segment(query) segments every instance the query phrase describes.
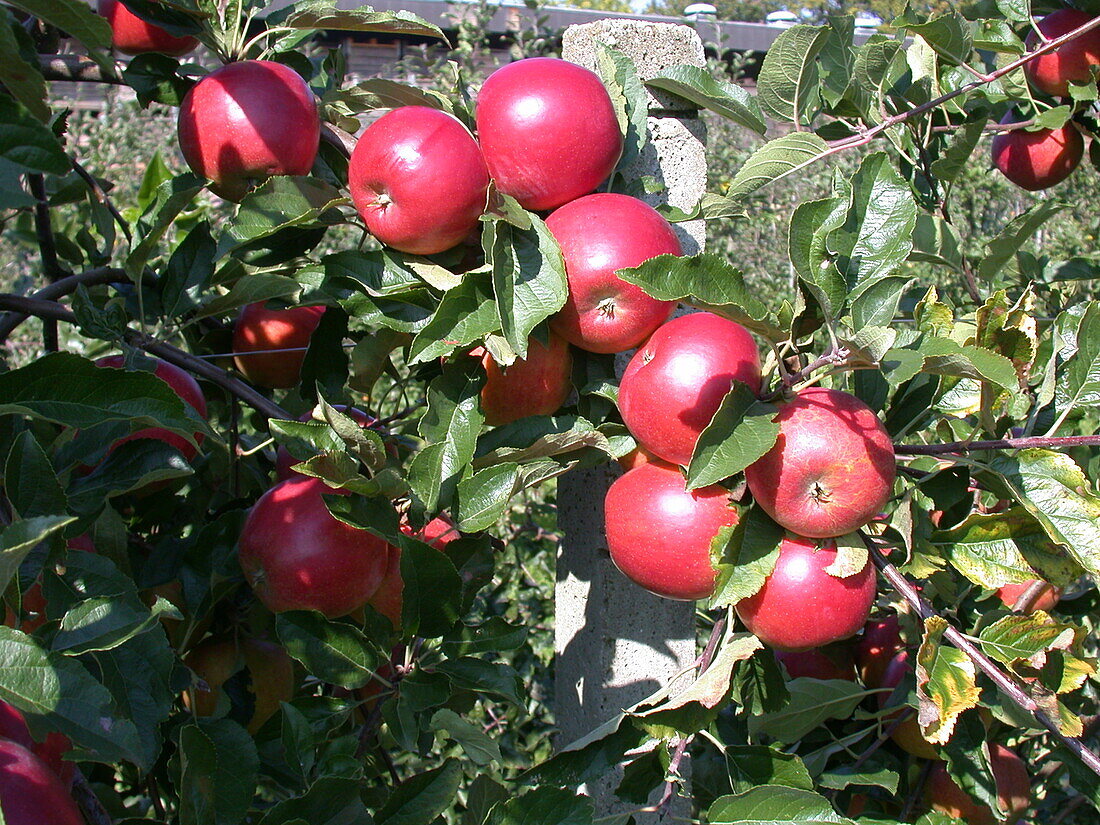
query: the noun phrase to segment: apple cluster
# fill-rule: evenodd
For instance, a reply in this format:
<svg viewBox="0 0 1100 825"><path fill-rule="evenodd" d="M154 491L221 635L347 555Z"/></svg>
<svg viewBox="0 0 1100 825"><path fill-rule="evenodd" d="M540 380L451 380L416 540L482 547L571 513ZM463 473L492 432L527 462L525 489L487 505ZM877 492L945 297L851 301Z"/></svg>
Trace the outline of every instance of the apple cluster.
<svg viewBox="0 0 1100 825"><path fill-rule="evenodd" d="M1010 110L999 123L1005 126L1020 125L997 134L992 143L992 158L995 166L1011 181L1021 188L1031 191L1046 189L1064 181L1077 167L1083 158L1084 144L1082 134L1072 120L1053 128L1026 128L1030 123ZM1100 30L1094 29L1039 56L1024 65L1024 73L1034 91L1056 98L1069 98L1071 84L1088 84L1093 78L1093 69L1100 66ZM1052 40L1067 34L1092 20L1094 15L1071 8L1063 8L1046 15L1028 35L1025 46L1031 51Z"/></svg>

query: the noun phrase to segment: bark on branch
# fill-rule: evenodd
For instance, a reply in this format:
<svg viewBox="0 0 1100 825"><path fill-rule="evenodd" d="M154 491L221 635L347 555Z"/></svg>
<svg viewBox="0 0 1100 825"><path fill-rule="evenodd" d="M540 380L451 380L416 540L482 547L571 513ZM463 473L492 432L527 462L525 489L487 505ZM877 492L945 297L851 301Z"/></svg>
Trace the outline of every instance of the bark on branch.
<svg viewBox="0 0 1100 825"><path fill-rule="evenodd" d="M1100 446L1100 435L1087 435L1083 436L1040 436L1000 439L981 441L963 441L940 444L916 445L895 445L895 453L903 455L937 455L992 450L1020 449L1034 447L1068 448L1078 446Z"/></svg>

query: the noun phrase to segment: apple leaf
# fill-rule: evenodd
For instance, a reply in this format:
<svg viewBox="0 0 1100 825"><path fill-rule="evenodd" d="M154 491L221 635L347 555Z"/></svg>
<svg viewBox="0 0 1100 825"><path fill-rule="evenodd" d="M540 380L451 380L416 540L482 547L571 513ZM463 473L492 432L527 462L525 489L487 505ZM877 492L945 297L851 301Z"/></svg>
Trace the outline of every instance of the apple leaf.
<svg viewBox="0 0 1100 825"><path fill-rule="evenodd" d="M592 801L586 796L576 794L570 790L545 786L532 789L520 796L502 801L493 806L484 825L591 825L604 819L597 820Z"/></svg>
<svg viewBox="0 0 1100 825"><path fill-rule="evenodd" d="M25 519L40 516L51 516L67 512L67 501L49 457L29 430L24 430L15 437L4 465L4 491L15 516ZM0 593L6 586L6 582L0 578Z"/></svg>
<svg viewBox="0 0 1100 825"><path fill-rule="evenodd" d="M844 221L847 205L843 198L834 197L820 200L806 201L798 205L793 212L789 221L788 250L791 263L803 283L817 301L826 314L834 318L838 316L844 305L847 294L847 286L843 277L829 261L829 254L825 247L825 239L830 232L840 227Z"/></svg>
<svg viewBox="0 0 1100 825"><path fill-rule="evenodd" d="M180 801L179 820L186 825L228 825L244 821L252 802L258 780L260 763L254 740L243 727L229 719L198 719L179 730L179 760L181 771L179 786Z"/></svg>
<svg viewBox="0 0 1100 825"><path fill-rule="evenodd" d="M346 200L335 187L325 181L305 176L274 176L248 193L241 202L236 216L229 224L218 245L219 257L231 252L246 244L270 237L283 230L294 227L309 228L334 225L342 221L342 216L334 207Z"/></svg>
<svg viewBox="0 0 1100 825"><path fill-rule="evenodd" d="M0 592L6 590L27 555L39 544L56 534L69 524L76 520L73 516L51 515L20 519L0 529Z"/></svg>
<svg viewBox="0 0 1100 825"><path fill-rule="evenodd" d="M649 112L648 102L644 87L633 61L619 50L608 46L602 42L597 42L596 69L609 93L624 137L623 153L615 167L621 171L637 161L648 140L647 128Z"/></svg>
<svg viewBox="0 0 1100 825"><path fill-rule="evenodd" d="M646 86L675 94L701 107L721 115L762 136L766 133L767 125L756 98L737 84L714 78L705 68L687 64L680 64L663 70L644 81Z"/></svg>
<svg viewBox="0 0 1100 825"><path fill-rule="evenodd" d="M869 562L869 553L865 544L856 532L835 538L834 541L837 553L835 558L831 564L824 569L827 574L838 578L846 578L862 571Z"/></svg>
<svg viewBox="0 0 1100 825"><path fill-rule="evenodd" d="M301 663L307 672L321 680L349 689L359 688L370 682L379 663L383 658L376 646L371 643L356 626L341 620L329 620L318 613L306 611L292 611L276 614L275 627L280 641L289 655Z"/></svg>
<svg viewBox="0 0 1100 825"><path fill-rule="evenodd" d="M66 491L71 511L83 515L95 513L102 508L105 499L148 487L153 484L191 475L193 470L177 449L158 439L141 439L126 442L111 450L103 460L87 475L73 477Z"/></svg>
<svg viewBox="0 0 1100 825"><path fill-rule="evenodd" d="M767 185L797 172L825 157L828 147L824 140L812 132L791 132L768 142L751 155L735 176L726 193L728 200L740 200Z"/></svg>
<svg viewBox="0 0 1100 825"><path fill-rule="evenodd" d="M827 799L812 791L778 785L762 785L740 794L723 796L712 802L705 820L713 825L856 825L853 821L836 813Z"/></svg>
<svg viewBox="0 0 1100 825"><path fill-rule="evenodd" d="M468 345L500 329L500 320L493 292L492 280L488 275L471 273L466 276L460 285L444 293L435 312L414 338L409 351L409 362L413 364L422 363L448 355L457 349Z"/></svg>
<svg viewBox="0 0 1100 825"><path fill-rule="evenodd" d="M724 528L716 537L712 546L712 559L718 573L716 589L708 604L709 610L734 604L757 593L775 568L783 535L783 529L768 517L760 507L754 506L741 515L739 523L734 528Z"/></svg>
<svg viewBox="0 0 1100 825"><path fill-rule="evenodd" d="M271 22L290 28L323 30L328 31L352 31L397 34L434 38L447 42L447 38L439 27L416 15L406 11L388 12L379 12L368 6L351 9L339 9L335 0L300 0L290 7L290 14L273 16Z"/></svg>
<svg viewBox="0 0 1100 825"><path fill-rule="evenodd" d="M85 0L11 0L10 4L58 28L77 40L87 49L88 56L113 75L113 63L106 51L111 48L112 38L112 29L106 19L98 14Z"/></svg>
<svg viewBox="0 0 1100 825"><path fill-rule="evenodd" d="M1047 653L1053 650L1080 652L1080 646L1086 635L1082 628L1055 620L1042 610L1029 615L1011 615L1003 618L981 630L980 637L983 652L1004 664L1010 665L1024 660L1037 669L1042 668L1047 660Z"/></svg>
<svg viewBox="0 0 1100 825"><path fill-rule="evenodd" d="M1066 202L1051 199L1042 201L1010 221L1000 233L987 244L987 254L978 265L977 276L979 283L993 283L996 276L1009 262L1023 245L1034 238L1036 232L1044 223L1069 206Z"/></svg>
<svg viewBox="0 0 1100 825"><path fill-rule="evenodd" d="M458 744L466 756L474 765L485 766L500 762L502 758L499 745L485 733L480 725L476 725L446 707L433 713L429 730L446 733L448 739Z"/></svg>
<svg viewBox="0 0 1100 825"><path fill-rule="evenodd" d="M259 825L338 825L371 821L370 815L360 796L360 782L350 777L336 776L322 776L310 785L308 791L299 796L277 802L266 811ZM301 743L295 743L302 757L316 746L311 738ZM301 717L301 724L308 727L305 717ZM289 758L297 758L289 753Z"/></svg>
<svg viewBox="0 0 1100 825"><path fill-rule="evenodd" d="M916 658L916 675L918 706L918 722L925 738L935 744L945 744L951 737L958 717L964 711L977 706L981 694L976 684L976 666L965 653L943 642L943 634L948 625L940 616L925 619L924 637Z"/></svg>
<svg viewBox="0 0 1100 825"><path fill-rule="evenodd" d="M400 538L401 552L401 574L403 583L402 616L402 636L407 637L418 636L429 638L442 636L452 629L461 616L463 582L450 558L435 548L402 534Z"/></svg>
<svg viewBox="0 0 1100 825"><path fill-rule="evenodd" d="M763 734L785 744L794 743L830 719L848 719L863 698L872 693L852 682L838 679L822 680L802 677L790 680L787 685L791 699L782 709L749 718L749 730L754 737Z"/></svg>
<svg viewBox="0 0 1100 825"><path fill-rule="evenodd" d="M458 483L456 490L453 510L459 529L464 532L476 532L487 529L497 522L507 510L512 496L517 490L520 480L519 464L507 462L490 466L478 471Z"/></svg>
<svg viewBox="0 0 1100 825"><path fill-rule="evenodd" d="M1081 317L1076 336L1076 351L1058 372L1055 390L1055 401L1060 415L1065 415L1074 408L1080 406L1094 406L1100 403L1100 303L1090 302Z"/></svg>
<svg viewBox="0 0 1100 825"><path fill-rule="evenodd" d="M761 745L726 745L724 755L734 793L741 793L760 785L776 785L809 791L813 790L814 783L804 762L798 755Z"/></svg>
<svg viewBox="0 0 1100 825"><path fill-rule="evenodd" d="M954 10L922 22L910 22L906 14L894 21L894 25L902 27L923 38L934 51L948 64L963 64L969 60L972 49L972 24Z"/></svg>
<svg viewBox="0 0 1100 825"><path fill-rule="evenodd" d="M479 438L476 456L471 466L477 470L505 461L522 463L543 458L558 456L586 448L596 448L611 456L612 448L609 439L584 418L576 416L529 416L488 431Z"/></svg>
<svg viewBox="0 0 1100 825"><path fill-rule="evenodd" d="M771 449L778 437L779 425L772 420L778 411L774 405L758 400L753 392L742 382L734 382L707 427L701 432L688 469L687 486L690 491L710 485L741 472Z"/></svg>
<svg viewBox="0 0 1100 825"><path fill-rule="evenodd" d="M14 164L20 172L25 171L64 175L72 168L69 159L61 145L48 126L39 121L26 106L0 92L0 160Z"/></svg>
<svg viewBox="0 0 1100 825"><path fill-rule="evenodd" d="M820 101L819 72L820 66L817 56L826 43L830 30L822 26L796 25L782 31L766 51L757 82L757 96L764 111L779 121L798 124L803 121L806 115L812 116Z"/></svg>
<svg viewBox="0 0 1100 825"><path fill-rule="evenodd" d="M37 64L34 42L24 28L15 21L8 9L0 7L0 54L3 58L0 62L0 84L31 113L44 124L49 122L51 114L47 101L48 93L46 82Z"/></svg>

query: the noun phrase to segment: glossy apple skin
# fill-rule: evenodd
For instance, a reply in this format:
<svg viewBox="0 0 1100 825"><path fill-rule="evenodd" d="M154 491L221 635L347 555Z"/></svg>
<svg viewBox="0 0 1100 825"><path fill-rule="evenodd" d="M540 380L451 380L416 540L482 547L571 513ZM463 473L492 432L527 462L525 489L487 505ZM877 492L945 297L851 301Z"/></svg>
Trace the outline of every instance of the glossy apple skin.
<svg viewBox="0 0 1100 825"><path fill-rule="evenodd" d="M291 468L300 463L298 459L294 458L285 447L281 446L276 451L275 469L277 480L282 481L296 477L307 477ZM354 407L350 408L345 405L333 405L334 409L348 416L365 428L375 428L379 423L377 419ZM298 420L304 422L315 420L312 411L300 415Z"/></svg>
<svg viewBox="0 0 1100 825"><path fill-rule="evenodd" d="M0 808L8 825L84 825L84 820L69 794L67 787L46 763L24 746L14 741L0 739Z"/></svg>
<svg viewBox="0 0 1100 825"><path fill-rule="evenodd" d="M1017 129L995 135L992 142L992 157L994 164L1006 178L1019 187L1029 191L1037 191L1051 187L1063 181L1077 168L1083 158L1084 142L1080 133L1070 122L1057 129L1042 129L1035 131ZM1016 122L1018 118L1011 112L999 121L1003 124Z"/></svg>
<svg viewBox="0 0 1100 825"><path fill-rule="evenodd" d="M1094 29L1032 60L1024 66L1024 72L1033 87L1055 97L1069 96L1068 83L1086 84L1091 78L1091 66L1100 65L1100 32ZM1050 13L1036 24L1046 38L1055 39L1089 22L1094 16L1075 9L1063 8ZM1026 39L1027 50L1032 51L1041 45L1040 39L1034 31L1030 31Z"/></svg>
<svg viewBox="0 0 1100 825"><path fill-rule="evenodd" d="M266 309L262 301L242 307L234 324L233 349L235 353L248 353L235 355L234 361L239 371L251 382L262 387L284 389L296 386L300 380L302 366L311 337L319 324L326 308L322 306L303 306L284 309ZM284 350L301 349L293 352L268 352L268 350Z"/></svg>
<svg viewBox="0 0 1100 825"><path fill-rule="evenodd" d="M905 648L900 635L899 619L895 614L882 618L869 620L866 624L862 635L856 644L855 655L862 681L869 688L877 688L881 686L884 673L890 662L897 653Z"/></svg>
<svg viewBox="0 0 1100 825"><path fill-rule="evenodd" d="M404 106L392 110L371 124L359 138L349 162L349 189L357 210L370 232L384 244L409 254L432 255L456 246L477 226L487 204L489 174L479 146L465 126L450 114L424 106Z"/></svg>
<svg viewBox="0 0 1100 825"><path fill-rule="evenodd" d="M1032 579L1022 583L1016 583L1003 586L996 591L996 595L1007 608L1014 609L1017 601L1037 580ZM1036 610L1049 611L1057 605L1061 598L1062 592L1061 588L1048 584L1027 612L1030 613Z"/></svg>
<svg viewBox="0 0 1100 825"><path fill-rule="evenodd" d="M181 150L192 172L211 181L211 190L225 199L239 202L254 183L278 175L305 175L310 172L319 147L320 119L313 93L301 76L288 67L271 61L249 60L229 64L206 76L187 92L179 110L178 135Z"/></svg>
<svg viewBox="0 0 1100 825"><path fill-rule="evenodd" d="M685 466L689 463L700 433L709 423L735 380L744 383L755 393L759 391L761 376L757 346L750 333L739 324L710 313L699 312L672 319L658 328L631 358L620 382L619 407L625 424L637 441L664 461Z"/></svg>
<svg viewBox="0 0 1100 825"><path fill-rule="evenodd" d="M605 498L605 534L611 558L622 573L640 586L659 596L679 600L695 600L709 597L714 593L716 572L710 557L711 542L721 527L737 525L740 513L731 506L728 491L716 484L689 492L684 478L677 467L646 463L622 475L610 487Z"/></svg>
<svg viewBox="0 0 1100 825"><path fill-rule="evenodd" d="M818 538L842 536L864 525L880 512L891 494L896 472L895 456L890 436L873 411L855 396L840 391L810 386L782 405L776 419L781 430L772 449L744 471L752 496L775 521L797 535Z"/></svg>
<svg viewBox="0 0 1100 825"><path fill-rule="evenodd" d="M869 560L862 570L846 578L838 578L824 572L837 556L836 547L818 547L816 542L797 536L783 537L775 568L758 593L737 603L735 609L748 630L758 636L762 642L779 651L804 651L850 637L864 626L876 594L875 571Z"/></svg>
<svg viewBox="0 0 1100 825"><path fill-rule="evenodd" d="M503 369L484 348L477 348L470 353L480 358L487 377L481 392L481 404L487 425L498 426L529 416L553 414L564 404L571 391L572 358L568 343L560 336L550 333L548 347L532 336L528 341L527 359L519 359Z"/></svg>
<svg viewBox="0 0 1100 825"><path fill-rule="evenodd" d="M98 0L97 10L100 15L106 18L112 29L112 44L115 49L126 54L134 55L153 52L171 56L181 56L190 52L196 48L199 42L196 38L189 36L178 37L170 34L162 28L144 20L132 12L117 0Z"/></svg>
<svg viewBox="0 0 1100 825"><path fill-rule="evenodd" d="M917 757L937 761L941 758L935 747L925 739L920 729L915 712L894 728L891 738L901 749ZM888 706L892 691L905 680L912 680L914 672L909 651L904 650L897 652L887 665L883 673L880 686L884 690L877 695L880 709ZM899 714L895 713L883 718L883 724L888 727Z"/></svg>
<svg viewBox="0 0 1100 825"><path fill-rule="evenodd" d="M530 58L503 66L491 74L478 94L476 113L478 139L490 173L498 190L517 199L525 208L535 211L550 210L594 191L611 174L623 150L623 139L611 99L597 75L582 67L556 58Z"/></svg>
<svg viewBox="0 0 1100 825"><path fill-rule="evenodd" d="M209 689L194 687L194 713L199 717L211 716L216 712L223 686L242 666L248 668L250 679L250 689L254 697L253 715L246 726L249 733L254 734L279 710L281 702L288 702L293 698L296 685L293 661L281 646L261 639L248 638L238 641L231 638L206 639L189 652L183 661ZM190 691L184 694L185 706L191 707Z"/></svg>
<svg viewBox="0 0 1100 825"><path fill-rule="evenodd" d="M187 372L176 366L157 359L154 374L169 385L183 401L190 405L204 420L207 416L207 407L205 398L197 381ZM188 462L194 459L199 449L180 435L161 428L146 428L133 433L118 440L112 445L112 449L126 442L141 439L155 439L163 441L179 451ZM99 358L95 363L96 367L124 369L125 359L121 354ZM195 440L201 445L204 435L199 431L195 436Z"/></svg>
<svg viewBox="0 0 1100 825"><path fill-rule="evenodd" d="M367 602L370 606L389 619L395 628L400 628L403 605L403 580L401 576L401 549L390 544L389 563L384 577L376 592ZM432 520L420 531L416 531L404 519L400 525L401 531L408 536L416 538L441 551L461 536L450 520L443 515ZM382 684L376 682L370 683L380 689Z"/></svg>
<svg viewBox="0 0 1100 825"><path fill-rule="evenodd" d="M660 254L681 255L681 247L671 226L657 211L640 200L624 195L608 193L589 195L571 202L556 210L547 218L546 225L561 247L567 274L569 294L563 309L550 319L551 329L579 348L595 353L617 353L637 346L666 321L676 302L658 301L614 275L617 270L636 266Z"/></svg>
<svg viewBox="0 0 1100 825"><path fill-rule="evenodd" d="M49 767L62 781L67 788L71 785L75 772L75 763L63 759L64 754L72 749L72 744L68 737L56 732L50 732L41 743L35 742L21 712L6 702L0 701L0 739L7 739L15 742L31 751Z"/></svg>
<svg viewBox="0 0 1100 825"><path fill-rule="evenodd" d="M851 653L843 649L828 652L818 649L795 652L776 652L775 656L778 661L783 664L791 678L810 678L822 680L835 679L855 681L855 666Z"/></svg>
<svg viewBox="0 0 1100 825"><path fill-rule="evenodd" d="M274 486L256 502L244 524L239 541L239 559L247 580L260 600L272 613L293 610L316 610L331 618L346 615L361 607L379 587L389 563L389 544L367 531L351 528L328 513L322 496L328 494L347 495L345 491L330 488L317 478L290 478Z"/></svg>
<svg viewBox="0 0 1100 825"><path fill-rule="evenodd" d="M1025 764L1014 752L999 743L991 743L990 748L990 763L996 783L998 800L1008 812L1007 819L1001 820L989 808L973 799L956 784L942 762L934 766L929 774L925 790L926 801L933 809L962 820L969 825L997 825L1002 822L1015 823L1026 811L1030 804L1031 795L1030 780Z"/></svg>

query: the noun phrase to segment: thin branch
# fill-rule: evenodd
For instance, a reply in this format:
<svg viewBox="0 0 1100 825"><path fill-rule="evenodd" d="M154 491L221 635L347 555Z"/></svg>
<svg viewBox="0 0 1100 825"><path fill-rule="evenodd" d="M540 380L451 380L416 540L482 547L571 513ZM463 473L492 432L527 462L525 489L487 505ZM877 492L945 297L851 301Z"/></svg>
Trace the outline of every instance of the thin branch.
<svg viewBox="0 0 1100 825"><path fill-rule="evenodd" d="M1030 584L1024 591L1022 591L1011 608L1015 612L1025 614L1031 613L1040 599L1053 590L1054 586L1048 582L1041 579L1037 579Z"/></svg>
<svg viewBox="0 0 1100 825"><path fill-rule="evenodd" d="M27 180L31 195L36 201L34 209L34 223L44 274L49 284L65 276L59 262L44 178L43 174L28 174ZM58 347L58 332L56 322L45 322L43 326L43 341L46 351L56 351Z"/></svg>
<svg viewBox="0 0 1100 825"><path fill-rule="evenodd" d="M895 453L903 455L935 455L992 450L1019 449L1034 447L1068 448L1079 446L1100 446L1100 435L1089 435L1085 436L1038 436L977 441L964 441L924 445L895 445Z"/></svg>
<svg viewBox="0 0 1100 825"><path fill-rule="evenodd" d="M39 69L46 80L57 81L86 82L106 83L116 85L123 85L124 81L119 72L112 75L104 73L101 67L91 59L83 56L67 54L55 54L53 55L39 55Z"/></svg>
<svg viewBox="0 0 1100 825"><path fill-rule="evenodd" d="M122 337L128 344L145 351L207 380L239 398L266 417L288 419L292 417L289 413L246 383L230 375L224 370L209 362L141 332L127 329ZM7 294L0 294L0 309L12 311L72 324L77 324L76 316L68 309L54 302Z"/></svg>
<svg viewBox="0 0 1100 825"><path fill-rule="evenodd" d="M851 353L848 348L837 345L831 345L827 351L809 364L796 372L788 373L781 379L779 386L774 392L765 399L769 401L779 398L785 391L809 378L815 371L824 367L835 366L842 364L850 357Z"/></svg>
<svg viewBox="0 0 1100 825"><path fill-rule="evenodd" d="M81 285L88 286L109 283L124 283L130 280L124 270L110 267L99 267L59 279L32 294L31 298L40 300L53 301L71 294ZM24 313L8 313L0 319L0 343L4 342L12 333L21 324L30 316Z"/></svg>
<svg viewBox="0 0 1100 825"><path fill-rule="evenodd" d="M121 230L128 243L132 243L132 234L128 224L112 202L106 192L100 184L75 158L70 158L74 170L86 183L96 198L109 212Z"/></svg>
<svg viewBox="0 0 1100 825"><path fill-rule="evenodd" d="M1006 698L1026 712L1053 736L1080 759L1085 766L1100 776L1100 757L1084 745L1081 740L1064 734L1055 720L1031 697L960 631L948 624L943 636L953 645L967 655L977 668L990 678ZM867 546L873 563L886 579L922 619L936 617L941 618L908 580L883 554L876 539L860 531L861 538Z"/></svg>
<svg viewBox="0 0 1100 825"><path fill-rule="evenodd" d="M113 821L110 815L94 792L90 784L78 767L74 774L74 779L72 787L72 795L87 822L91 825L113 825Z"/></svg>

